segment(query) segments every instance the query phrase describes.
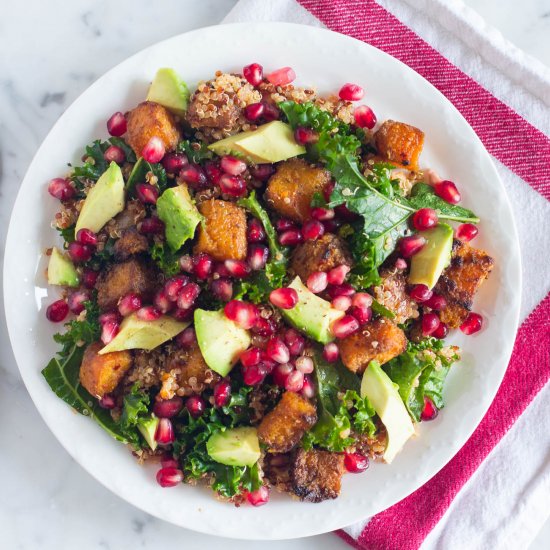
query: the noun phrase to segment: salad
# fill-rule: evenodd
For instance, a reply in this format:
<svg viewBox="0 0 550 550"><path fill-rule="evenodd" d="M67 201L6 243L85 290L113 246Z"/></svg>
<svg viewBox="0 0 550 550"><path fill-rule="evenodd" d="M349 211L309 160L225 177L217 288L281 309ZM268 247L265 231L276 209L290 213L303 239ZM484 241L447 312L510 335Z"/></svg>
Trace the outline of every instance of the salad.
<svg viewBox="0 0 550 550"><path fill-rule="evenodd" d="M469 244L478 232L476 214L462 206L458 186L420 165L425 133L410 124L389 120L379 123L371 107L359 103L365 93L359 85L345 83L336 95L320 97L314 89L294 86L295 72L288 66L265 75L256 62L236 74L217 72L211 80L200 82L193 92L173 69L159 69L143 102L124 114L118 111L107 120L108 140L98 139L86 147L81 162L48 183L48 191L60 204L53 224L64 244L48 249L47 283L59 286L62 295L45 309L48 320L66 327L53 337L61 349L42 371L46 381L61 399L127 446L138 459L156 464L156 481L164 488L186 483L208 485L218 497L236 504L266 504L273 488L311 503L338 497L343 474L364 472L374 459L391 463L421 422L434 420L443 406L443 386L451 366L461 358L459 348L444 344L448 332L456 328L469 335L481 330L484 319L472 310L474 295L493 267L492 257Z"/></svg>

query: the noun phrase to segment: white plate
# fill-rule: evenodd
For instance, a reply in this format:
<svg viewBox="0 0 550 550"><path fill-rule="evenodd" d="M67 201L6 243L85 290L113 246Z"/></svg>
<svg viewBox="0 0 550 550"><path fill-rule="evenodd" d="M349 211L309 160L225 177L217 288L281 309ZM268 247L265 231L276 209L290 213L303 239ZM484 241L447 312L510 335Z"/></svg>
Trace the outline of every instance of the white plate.
<svg viewBox="0 0 550 550"><path fill-rule="evenodd" d="M36 155L23 182L14 207L7 241L4 272L5 305L10 337L21 374L29 392L46 423L68 452L95 478L118 495L147 512L181 526L206 533L236 538L279 539L312 535L340 528L379 512L407 496L439 471L467 440L487 410L506 370L517 328L521 286L518 238L506 194L490 157L471 128L454 107L424 79L403 64L369 45L325 30L291 24L247 23L205 28L175 37L142 51L108 72L81 95L56 123ZM343 82L355 82L366 88L365 102L373 108L380 121L389 118L412 123L427 134L422 163L457 183L462 193L464 205L475 210L482 220L476 245L489 250L496 260L495 270L475 301L475 309L486 317L486 329L471 338L456 333L451 340L463 348L463 361L453 368L446 387L446 407L435 421L421 425L418 437L410 441L392 465L374 465L363 475L345 475L340 499L319 504L302 503L274 494L268 506L238 508L216 501L208 489L186 486L164 490L155 483L153 468L138 466L130 453L86 417L73 413L50 389L39 372L57 350L50 336L60 328L45 320L44 309L55 298L57 291L46 286L42 251L56 241L55 231L49 229L57 204L46 193L46 181L65 172L67 160L77 162L84 145L99 137L107 138L105 121L114 111L130 109L144 99L149 81L159 67L174 67L192 87L218 70L239 72L250 61L259 61L269 70L290 64L296 71L299 84L316 86L320 92L335 92Z"/></svg>

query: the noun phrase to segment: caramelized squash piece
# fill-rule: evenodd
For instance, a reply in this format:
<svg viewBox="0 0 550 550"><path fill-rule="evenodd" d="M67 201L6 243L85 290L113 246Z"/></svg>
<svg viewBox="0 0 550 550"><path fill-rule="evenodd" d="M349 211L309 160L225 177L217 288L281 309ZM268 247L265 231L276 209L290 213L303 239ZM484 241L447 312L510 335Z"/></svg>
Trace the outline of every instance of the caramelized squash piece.
<svg viewBox="0 0 550 550"><path fill-rule="evenodd" d="M424 133L416 127L400 122L390 120L386 120L378 130L374 133L375 145L380 155L384 160L414 171L418 170L418 161L423 148L424 138Z"/></svg>

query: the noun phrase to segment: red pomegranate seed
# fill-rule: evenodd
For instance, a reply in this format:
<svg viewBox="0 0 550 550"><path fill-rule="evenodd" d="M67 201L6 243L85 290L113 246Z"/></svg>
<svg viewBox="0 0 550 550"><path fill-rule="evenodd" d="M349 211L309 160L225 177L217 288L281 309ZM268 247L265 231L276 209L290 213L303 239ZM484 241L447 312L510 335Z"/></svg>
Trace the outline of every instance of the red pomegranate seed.
<svg viewBox="0 0 550 550"><path fill-rule="evenodd" d="M433 291L423 284L418 284L413 286L409 293L410 297L417 302L425 302L430 299L433 295Z"/></svg>
<svg viewBox="0 0 550 550"><path fill-rule="evenodd" d="M314 368L314 364L312 358L307 356L301 356L296 359L295 363L296 369L304 374L309 374L313 372Z"/></svg>
<svg viewBox="0 0 550 550"><path fill-rule="evenodd" d="M363 105L357 107L354 112L354 116L355 122L358 126L362 128L373 129L376 124L377 119L374 113L370 107Z"/></svg>
<svg viewBox="0 0 550 550"><path fill-rule="evenodd" d="M295 246L302 242L302 235L299 229L290 229L279 234L278 239L280 244L284 246Z"/></svg>
<svg viewBox="0 0 550 550"><path fill-rule="evenodd" d="M328 278L325 272L318 271L311 274L308 278L306 284L309 290L314 293L317 294L324 291L327 287L328 283Z"/></svg>
<svg viewBox="0 0 550 550"><path fill-rule="evenodd" d="M104 153L104 159L108 162L114 162L118 164L122 164L126 160L126 156L124 152L121 148L117 146L111 145L106 150Z"/></svg>
<svg viewBox="0 0 550 550"><path fill-rule="evenodd" d="M270 302L277 307L283 309L291 309L295 307L299 300L297 291L291 288L279 288L271 292L269 298Z"/></svg>
<svg viewBox="0 0 550 550"><path fill-rule="evenodd" d="M243 75L246 80L253 86L258 86L262 82L263 78L263 67L257 63L253 63L248 65L243 68Z"/></svg>
<svg viewBox="0 0 550 550"><path fill-rule="evenodd" d="M49 182L48 187L48 191L50 195L57 199L61 201L65 201L73 198L76 193L75 189L69 180L62 178L54 178Z"/></svg>
<svg viewBox="0 0 550 550"><path fill-rule="evenodd" d="M153 321L161 317L161 312L156 308L152 306L145 306L136 311L136 315L138 319L149 322Z"/></svg>
<svg viewBox="0 0 550 550"><path fill-rule="evenodd" d="M461 196L455 184L451 181L447 180L444 180L434 184L434 188L435 194L447 202L452 204L456 204L460 202Z"/></svg>
<svg viewBox="0 0 550 550"><path fill-rule="evenodd" d="M138 183L135 187L137 198L144 204L156 204L158 199L159 193L158 187L149 184L143 183Z"/></svg>
<svg viewBox="0 0 550 550"><path fill-rule="evenodd" d="M270 319L265 319L260 317L252 329L253 332L261 336L266 337L273 335L277 329L276 324Z"/></svg>
<svg viewBox="0 0 550 550"><path fill-rule="evenodd" d="M330 202L332 193L335 187L335 183L332 179L329 183L327 183L323 189L323 196L326 202Z"/></svg>
<svg viewBox="0 0 550 550"><path fill-rule="evenodd" d="M206 403L201 397L196 395L192 395L187 399L185 404L186 408L192 417L196 418L200 417L203 413L206 407Z"/></svg>
<svg viewBox="0 0 550 550"><path fill-rule="evenodd" d="M227 278L223 277L218 279L213 280L210 284L210 289L213 295L220 300L226 302L230 301L233 295L233 283Z"/></svg>
<svg viewBox="0 0 550 550"><path fill-rule="evenodd" d="M85 290L79 290L69 294L67 301L69 309L73 314L78 315L85 309L85 302L90 300L90 293Z"/></svg>
<svg viewBox="0 0 550 550"><path fill-rule="evenodd" d="M224 310L225 316L230 320L236 323L240 327L247 330L252 328L256 323L259 317L259 309L253 304L239 300L232 300L225 305Z"/></svg>
<svg viewBox="0 0 550 550"><path fill-rule="evenodd" d="M360 216L348 209L345 204L340 204L334 208L336 215L340 218L345 221L350 222L357 220Z"/></svg>
<svg viewBox="0 0 550 550"><path fill-rule="evenodd" d="M222 380L215 385L213 390L214 402L216 407L222 407L228 404L230 400L231 396L231 388L230 383L226 380Z"/></svg>
<svg viewBox="0 0 550 550"><path fill-rule="evenodd" d="M240 354L239 358L241 362L244 367L248 367L253 366L259 364L261 357L261 350L256 347L251 347Z"/></svg>
<svg viewBox="0 0 550 550"><path fill-rule="evenodd" d="M437 294L433 294L423 305L437 311L440 311L446 308L447 304L446 299L442 296Z"/></svg>
<svg viewBox="0 0 550 550"><path fill-rule="evenodd" d="M183 481L184 477L183 472L177 468L169 467L161 468L157 473L156 478L157 482L160 486L164 488L169 487L173 487L177 485Z"/></svg>
<svg viewBox="0 0 550 550"><path fill-rule="evenodd" d="M160 289L155 295L153 301L155 308L163 314L165 314L172 310L174 305L172 301L168 297L167 293L164 289Z"/></svg>
<svg viewBox="0 0 550 550"><path fill-rule="evenodd" d="M113 396L109 394L105 394L98 402L99 406L104 409L110 410L116 407L116 402Z"/></svg>
<svg viewBox="0 0 550 550"><path fill-rule="evenodd" d="M120 329L120 326L118 322L113 320L111 320L102 324L101 341L106 345L110 343L115 337L118 333Z"/></svg>
<svg viewBox="0 0 550 550"><path fill-rule="evenodd" d="M196 344L197 340L196 339L196 335L195 331L193 327L189 327L177 335L176 341L178 345L183 348L188 348Z"/></svg>
<svg viewBox="0 0 550 550"><path fill-rule="evenodd" d="M141 152L141 156L149 163L157 163L161 161L165 154L165 147L164 143L161 138L154 136L149 139L149 140Z"/></svg>
<svg viewBox="0 0 550 550"><path fill-rule="evenodd" d="M176 174L185 166L189 164L188 158L185 154L179 153L167 153L162 160L162 164L165 170L169 174Z"/></svg>
<svg viewBox="0 0 550 550"><path fill-rule="evenodd" d="M315 387L312 381L310 376L306 375L304 377L304 381L301 392L300 392L302 396L308 399L314 398L315 394Z"/></svg>
<svg viewBox="0 0 550 550"><path fill-rule="evenodd" d="M280 111L276 105L270 102L263 101L264 109L263 117L264 121L269 122L274 120L278 120L280 117Z"/></svg>
<svg viewBox="0 0 550 550"><path fill-rule="evenodd" d="M201 167L195 164L188 164L181 169L179 173L179 178L190 185L195 189L199 189L203 187L207 184L207 179L205 174Z"/></svg>
<svg viewBox="0 0 550 550"><path fill-rule="evenodd" d="M261 118L264 112L265 108L263 103L259 102L259 103L250 104L244 108L244 115L249 122L254 122Z"/></svg>
<svg viewBox="0 0 550 550"><path fill-rule="evenodd" d="M142 305L142 301L140 296L134 293L130 293L125 296L119 301L118 305L118 309L120 313L123 317L127 316L136 311L140 309Z"/></svg>
<svg viewBox="0 0 550 550"><path fill-rule="evenodd" d="M426 242L426 239L420 235L413 235L402 238L399 243L400 254L406 258L409 258L418 253L424 246Z"/></svg>
<svg viewBox="0 0 550 550"><path fill-rule="evenodd" d="M434 313L425 313L422 318L421 327L422 325L422 333L424 336L428 336L432 334L438 327L440 323L439 317Z"/></svg>
<svg viewBox="0 0 550 550"><path fill-rule="evenodd" d="M161 464L163 468L173 468L177 469L179 466L178 461L175 459L169 454L168 454L161 457Z"/></svg>
<svg viewBox="0 0 550 550"><path fill-rule="evenodd" d="M406 261L402 258L397 258L396 262L395 263L395 268L400 270L404 270L407 269L408 265Z"/></svg>
<svg viewBox="0 0 550 550"><path fill-rule="evenodd" d="M139 227L139 232L143 234L160 234L164 233L164 229L165 227L163 222L156 216L151 216L153 217L143 219Z"/></svg>
<svg viewBox="0 0 550 550"><path fill-rule="evenodd" d="M326 291L326 292L330 300L334 300L336 298L340 296L347 296L351 297L355 294L355 290L351 284L347 283L342 283L344 284L329 286Z"/></svg>
<svg viewBox="0 0 550 550"><path fill-rule="evenodd" d="M239 278L245 278L249 275L251 271L249 265L245 262L241 260L225 260L224 265L227 270L232 277Z"/></svg>
<svg viewBox="0 0 550 550"><path fill-rule="evenodd" d="M125 116L122 112L116 112L111 116L107 122L107 129L110 135L117 137L119 137L126 133L127 128L127 124Z"/></svg>
<svg viewBox="0 0 550 550"><path fill-rule="evenodd" d="M261 369L259 365L256 365L248 367L243 367L242 371L243 373L243 380L246 385L253 386L260 384L264 380L266 373Z"/></svg>
<svg viewBox="0 0 550 550"><path fill-rule="evenodd" d="M169 418L160 418L155 434L155 439L159 444L164 445L173 443L175 440L175 435L172 423Z"/></svg>
<svg viewBox="0 0 550 550"><path fill-rule="evenodd" d="M247 500L251 505L256 507L261 506L268 503L269 499L269 490L265 485L255 491L247 493Z"/></svg>
<svg viewBox="0 0 550 550"><path fill-rule="evenodd" d="M172 317L178 321L184 322L189 321L193 319L194 308L184 309L176 308L171 314Z"/></svg>
<svg viewBox="0 0 550 550"><path fill-rule="evenodd" d="M358 306L352 306L348 311L349 314L356 318L361 326L365 325L371 320L372 316L372 310L370 307Z"/></svg>
<svg viewBox="0 0 550 550"><path fill-rule="evenodd" d="M350 270L350 266L343 264L332 269L327 273L328 283L332 285L342 285L344 282L346 277Z"/></svg>
<svg viewBox="0 0 550 550"><path fill-rule="evenodd" d="M351 473L360 473L368 469L369 465L369 458L359 453L345 453L344 460L344 465L347 471Z"/></svg>
<svg viewBox="0 0 550 550"><path fill-rule="evenodd" d="M294 370L292 365L287 363L288 364L278 364L274 369L272 374L273 378L273 382L278 386L284 388L288 377L290 373Z"/></svg>
<svg viewBox="0 0 550 550"><path fill-rule="evenodd" d="M92 231L84 228L79 230L76 235L76 241L82 244L87 245L94 247L97 245L98 241L97 235Z"/></svg>
<svg viewBox="0 0 550 550"><path fill-rule="evenodd" d="M421 415L421 420L425 421L429 421L434 420L437 416L439 411L432 401L428 397L424 397L424 406Z"/></svg>
<svg viewBox="0 0 550 550"><path fill-rule="evenodd" d="M300 355L303 351L305 347L305 339L298 331L293 328L290 328L285 331L284 336L284 341L288 348L291 356L296 356Z"/></svg>
<svg viewBox="0 0 550 550"><path fill-rule="evenodd" d="M269 255L269 249L265 246L258 244L254 244L249 247L248 251L247 260L249 265L252 270L256 271L264 269Z"/></svg>
<svg viewBox="0 0 550 550"><path fill-rule="evenodd" d="M284 232L290 229L296 229L296 224L292 221L286 218L281 218L276 221L275 225L277 232Z"/></svg>
<svg viewBox="0 0 550 550"><path fill-rule="evenodd" d="M319 138L319 133L311 128L306 127L302 126L298 126L294 132L294 138L296 142L302 145L308 145L313 144L318 142Z"/></svg>
<svg viewBox="0 0 550 550"><path fill-rule="evenodd" d="M348 296L342 296L344 295L336 297L334 300L333 299L331 304L334 309L336 309L340 311L346 311L350 308L352 303L352 299Z"/></svg>
<svg viewBox="0 0 550 550"><path fill-rule="evenodd" d="M311 217L317 220L324 221L332 220L334 218L335 214L334 210L320 207L315 207L311 209Z"/></svg>
<svg viewBox="0 0 550 550"><path fill-rule="evenodd" d="M194 268L193 263L192 257L189 255L184 255L182 256L181 256L179 261L180 267L182 270L188 273L192 273Z"/></svg>
<svg viewBox="0 0 550 550"><path fill-rule="evenodd" d="M88 261L92 256L93 249L89 245L83 244L77 241L71 242L68 247L68 253L72 260L76 263L82 263Z"/></svg>
<svg viewBox="0 0 550 550"><path fill-rule="evenodd" d="M107 312L100 315L98 319L99 322L102 326L107 323L112 322L120 322L121 318L118 312L112 311L111 312Z"/></svg>
<svg viewBox="0 0 550 550"><path fill-rule="evenodd" d="M369 308L372 304L373 298L370 294L363 292L359 292L354 294L352 298L352 305L356 307Z"/></svg>
<svg viewBox="0 0 550 550"><path fill-rule="evenodd" d="M441 322L440 323L438 327L432 334L432 336L438 339L444 339L448 334L448 327L445 323Z"/></svg>
<svg viewBox="0 0 550 550"><path fill-rule="evenodd" d="M364 94L364 91L362 87L358 85L350 83L345 83L342 87L339 92L339 98L345 101L357 101L363 98Z"/></svg>
<svg viewBox="0 0 550 550"><path fill-rule="evenodd" d="M465 242L469 242L478 235L478 228L474 224L466 223L459 225L456 229L455 233L455 237Z"/></svg>
<svg viewBox="0 0 550 550"><path fill-rule="evenodd" d="M212 270L213 266L213 260L208 254L204 253L200 253L193 257L193 273L198 279L203 280L207 278L210 274Z"/></svg>
<svg viewBox="0 0 550 550"><path fill-rule="evenodd" d="M247 191L246 184L244 180L240 177L231 175L226 173L222 175L219 181L220 190L224 193L231 196L236 197L241 197L245 195Z"/></svg>
<svg viewBox="0 0 550 550"><path fill-rule="evenodd" d="M464 334L469 335L476 333L482 328L483 324L483 320L482 316L476 313L470 312L468 316L464 322L460 327L460 329Z"/></svg>
<svg viewBox="0 0 550 550"><path fill-rule="evenodd" d="M289 67L283 67L272 72L265 76L268 81L275 86L283 86L289 84L296 79L296 75L293 69Z"/></svg>
<svg viewBox="0 0 550 550"><path fill-rule="evenodd" d="M290 353L287 347L281 339L277 338L273 338L269 340L266 350L267 357L272 360L278 363L283 364L287 363L290 359Z"/></svg>
<svg viewBox="0 0 550 550"><path fill-rule="evenodd" d="M176 396L172 398L165 400L159 400L155 402L153 409L155 415L160 418L171 418L175 416L182 410L183 406L183 398Z"/></svg>
<svg viewBox="0 0 550 550"><path fill-rule="evenodd" d="M304 383L304 374L299 371L295 370L290 373L286 379L285 384L285 390L293 392L299 392L302 390Z"/></svg>
<svg viewBox="0 0 550 550"><path fill-rule="evenodd" d="M226 173L235 176L239 175L246 171L247 166L246 163L236 157L227 155L221 158L220 165L222 170Z"/></svg>
<svg viewBox="0 0 550 550"><path fill-rule="evenodd" d="M263 226L261 222L256 218L252 218L248 223L247 234L247 238L248 242L255 243L262 242L266 239L266 234Z"/></svg>
<svg viewBox="0 0 550 550"><path fill-rule="evenodd" d="M171 278L167 280L164 286L164 289L169 300L173 302L177 301L177 296L182 287L189 282L189 278L185 276L177 276Z"/></svg>
<svg viewBox="0 0 550 550"><path fill-rule="evenodd" d="M199 295L201 290L199 285L195 283L191 282L183 286L183 288L179 291L177 299L177 305L179 309L186 310L190 309L194 304Z"/></svg>
<svg viewBox="0 0 550 550"><path fill-rule="evenodd" d="M336 343L330 342L325 345L323 349L323 357L326 361L331 363L337 361L339 356L339 349Z"/></svg>
<svg viewBox="0 0 550 550"><path fill-rule="evenodd" d="M259 164L261 165L250 166L249 171L254 178L262 181L266 181L275 171L274 167L270 164Z"/></svg>
<svg viewBox="0 0 550 550"><path fill-rule="evenodd" d="M350 315L344 315L343 317L333 322L331 329L332 333L335 337L340 339L344 338L353 334L359 330L359 324L358 320L354 317Z"/></svg>
<svg viewBox="0 0 550 550"><path fill-rule="evenodd" d="M422 208L415 212L412 217L413 227L419 231L425 230L436 226L438 222L438 217L436 211L430 208Z"/></svg>
<svg viewBox="0 0 550 550"><path fill-rule="evenodd" d="M324 225L320 221L316 220L308 220L302 227L302 235L305 240L316 240L324 235L325 229Z"/></svg>
<svg viewBox="0 0 550 550"><path fill-rule="evenodd" d="M214 162L210 161L204 164L204 173L207 179L214 185L218 185L220 179L223 174L223 172L220 167L219 163Z"/></svg>
<svg viewBox="0 0 550 550"><path fill-rule="evenodd" d="M54 302L47 307L46 312L46 316L49 321L54 322L60 322L64 320L67 316L69 312L69 306L65 301L60 299Z"/></svg>

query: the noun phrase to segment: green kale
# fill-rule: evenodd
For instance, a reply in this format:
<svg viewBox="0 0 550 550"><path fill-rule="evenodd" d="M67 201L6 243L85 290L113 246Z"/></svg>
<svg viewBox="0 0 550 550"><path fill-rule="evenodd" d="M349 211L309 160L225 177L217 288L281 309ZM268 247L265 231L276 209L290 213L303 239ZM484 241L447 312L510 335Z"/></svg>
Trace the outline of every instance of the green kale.
<svg viewBox="0 0 550 550"><path fill-rule="evenodd" d="M150 256L164 274L170 277L176 275L181 271L179 261L180 255L174 253L165 242L156 242L150 246L149 252Z"/></svg>
<svg viewBox="0 0 550 550"><path fill-rule="evenodd" d="M126 182L126 190L129 194L133 193L134 188L137 183L144 183L150 180L150 176L152 175L156 177L156 184L161 194L169 185L165 169L160 163L149 163L140 157L135 164Z"/></svg>
<svg viewBox="0 0 550 550"><path fill-rule="evenodd" d="M197 164L203 163L205 161L213 159L213 152L208 149L207 145L203 142L187 140L184 140L179 143L177 147L177 151L186 154L190 162Z"/></svg>
<svg viewBox="0 0 550 550"><path fill-rule="evenodd" d="M60 234L64 241L67 245L74 241L75 241L75 225L72 225L63 229L56 227L56 229Z"/></svg>
<svg viewBox="0 0 550 550"><path fill-rule="evenodd" d="M150 399L149 395L140 389L140 383L135 383L132 387L129 393L124 396L123 401L123 409L120 421L121 428L126 429L137 426L139 419L149 414L149 409Z"/></svg>
<svg viewBox="0 0 550 550"><path fill-rule="evenodd" d="M395 314L390 310L381 304L376 300L373 299L372 305L371 306L373 313L374 313L380 316L385 317L389 319L393 319L395 318Z"/></svg>

